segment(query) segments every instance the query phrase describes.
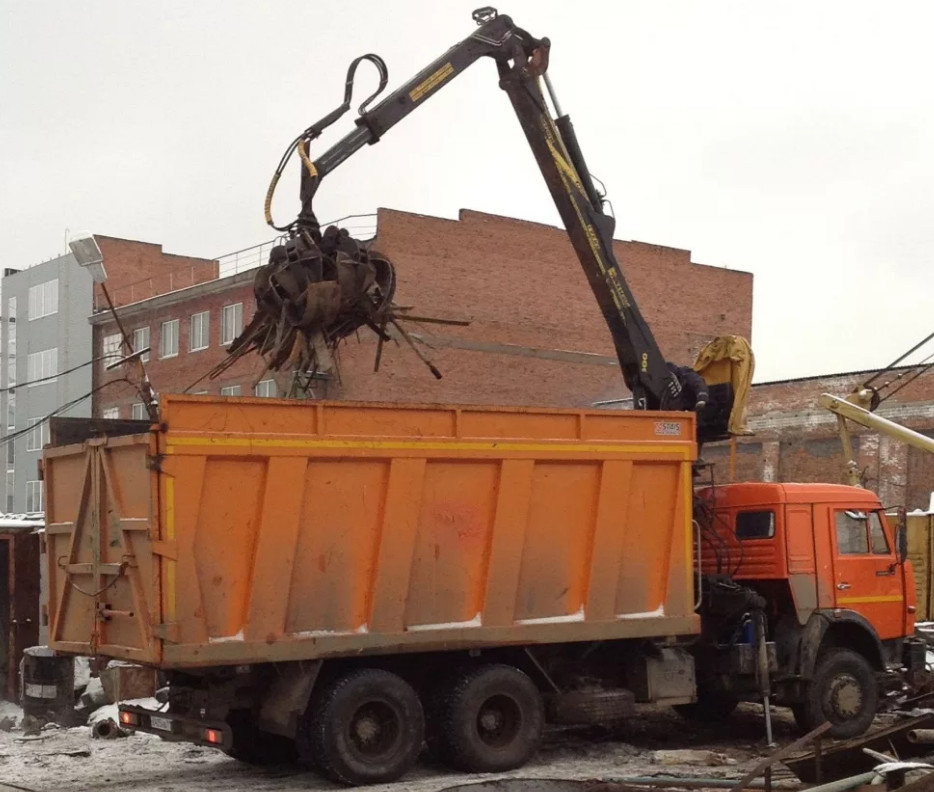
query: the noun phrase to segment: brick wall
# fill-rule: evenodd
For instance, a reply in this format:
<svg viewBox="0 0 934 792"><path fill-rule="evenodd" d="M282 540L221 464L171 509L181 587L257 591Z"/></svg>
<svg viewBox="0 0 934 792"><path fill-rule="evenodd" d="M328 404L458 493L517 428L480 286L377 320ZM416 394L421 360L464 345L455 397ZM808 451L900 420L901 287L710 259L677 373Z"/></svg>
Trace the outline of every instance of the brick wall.
<svg viewBox="0 0 934 792"><path fill-rule="evenodd" d="M373 373L377 339L366 330L340 348L340 378L317 388L316 396L365 400L588 406L595 401L627 396L616 361L614 348L593 294L564 232L554 227L465 210L456 221L381 209L378 214L377 235L371 246L395 262L398 276L396 302L418 315L470 322L464 327L408 322L406 327L431 345L421 347L444 374L439 382L405 344L385 344L380 373ZM636 242L616 242L614 250L665 355L677 361L689 362L707 339L731 332L749 337L751 331L752 275L693 263L688 251ZM245 322L252 313L252 292L246 279L229 285L207 284L123 308L128 330L149 323L153 345L157 343L160 323L175 318L182 320L179 357L161 361L154 351L149 367L155 389L166 392L182 390L225 356L219 344L220 309L225 302L243 300ZM258 360L241 362L220 380L193 388L217 394L221 385L237 382L246 394L263 369ZM213 330L209 350L186 353L189 316L210 309ZM96 402L95 415L114 405L126 409L139 397L114 385ZM97 349L115 327L99 316ZM121 375L99 373L99 381Z"/></svg>
<svg viewBox="0 0 934 792"><path fill-rule="evenodd" d="M424 349L445 376L436 381L405 346L386 348L381 373L371 373L376 344L371 335L361 335L361 343L349 342L342 351L342 383L329 388L328 396L357 399L420 400L435 402L530 404L557 406L588 406L595 401L628 396L618 369L612 341L586 278L563 230L545 225L464 210L456 221L381 209L374 247L396 263L399 280L395 301L418 314L470 322L469 327L405 324L408 330L424 335L434 347ZM691 263L689 251L635 242L615 242L615 253L664 354L675 361L690 362L704 343L718 334L733 333L749 337L751 331L752 275ZM584 353L564 357L558 351Z"/></svg>
<svg viewBox="0 0 934 792"><path fill-rule="evenodd" d="M161 245L100 235L94 235L102 253L107 274L107 288L115 305L125 305L217 278L218 274L218 262L207 259L164 253ZM95 305L99 307L106 306L100 286L95 284Z"/></svg>

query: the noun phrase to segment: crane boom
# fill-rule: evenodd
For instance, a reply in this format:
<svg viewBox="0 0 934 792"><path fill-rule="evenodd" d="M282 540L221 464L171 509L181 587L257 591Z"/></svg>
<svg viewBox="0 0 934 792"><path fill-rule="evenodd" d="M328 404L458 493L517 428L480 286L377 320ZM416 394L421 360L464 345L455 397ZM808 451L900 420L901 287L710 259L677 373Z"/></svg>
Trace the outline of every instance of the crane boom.
<svg viewBox="0 0 934 792"><path fill-rule="evenodd" d="M385 264L363 245L331 226L323 234L312 205L321 181L361 148L377 143L388 131L478 60L487 56L496 63L500 86L507 94L608 326L626 385L632 391L636 409L697 409L700 441L727 438L730 415L736 407L731 382L709 385L692 370L667 363L640 311L613 252L614 218L605 212L603 202L588 171L569 117L561 114L549 83L545 82L559 117L553 118L541 84L548 67L550 40L535 38L489 6L473 12L479 28L370 109L369 104L382 92L389 78L384 60L371 53L356 58L348 69L343 103L299 135L283 156L267 195L266 211L269 224L288 233L290 238L270 255L269 269L256 277L257 315L263 319L262 308L272 317L265 328L250 328L230 346L232 353L252 346L275 351L273 368L287 363L298 344L282 330L287 324L313 334L308 328L331 322L324 336L334 340L366 324L383 338L395 278ZM360 106L354 129L312 161L309 144L350 109L356 69L362 62L370 62L379 72L379 89ZM280 227L271 222L271 198L285 163L295 150L303 162L300 191L301 209L293 223ZM357 265L354 277L361 282L376 282L371 302L359 302L355 315L338 320L334 290L319 288L321 280L341 281L343 269Z"/></svg>
<svg viewBox="0 0 934 792"><path fill-rule="evenodd" d="M850 420L860 425L897 439L919 449L934 454L934 439L878 415L850 401L827 394L822 394L817 401L821 407L828 410L836 415L846 458L845 471L848 483L854 486L860 486L859 468L853 450L846 421Z"/></svg>

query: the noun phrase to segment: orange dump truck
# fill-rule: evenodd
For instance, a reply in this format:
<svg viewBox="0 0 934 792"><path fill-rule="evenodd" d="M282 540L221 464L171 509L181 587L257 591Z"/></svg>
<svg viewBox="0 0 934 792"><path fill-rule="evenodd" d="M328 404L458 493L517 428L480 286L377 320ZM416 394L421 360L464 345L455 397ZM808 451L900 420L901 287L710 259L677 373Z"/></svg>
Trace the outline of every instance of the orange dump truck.
<svg viewBox="0 0 934 792"><path fill-rule="evenodd" d="M45 452L51 645L59 651L134 660L164 672L161 711L123 706L123 724L164 736L214 745L247 762L296 757L342 782L361 783L398 778L413 764L426 739L442 760L459 769L490 771L518 767L535 752L545 722L597 722L629 716L637 701L676 704L687 717L720 716L741 698L759 698L764 691L800 707L803 721L827 714L846 728L876 711L876 675L900 662L911 627L904 568L875 496L861 490L803 485L799 489L719 487L694 495L695 429L692 413L380 405L167 395L160 404L160 424L95 421L71 423ZM847 561L846 576L886 582L886 610L856 607L844 632L831 622L847 609L824 573ZM862 526L870 553L841 559L834 549L841 511L853 515L847 529L855 536ZM845 662L828 670L820 663L830 646ZM707 583L693 566L698 539L702 548ZM850 695L841 704L832 694L840 688Z"/></svg>

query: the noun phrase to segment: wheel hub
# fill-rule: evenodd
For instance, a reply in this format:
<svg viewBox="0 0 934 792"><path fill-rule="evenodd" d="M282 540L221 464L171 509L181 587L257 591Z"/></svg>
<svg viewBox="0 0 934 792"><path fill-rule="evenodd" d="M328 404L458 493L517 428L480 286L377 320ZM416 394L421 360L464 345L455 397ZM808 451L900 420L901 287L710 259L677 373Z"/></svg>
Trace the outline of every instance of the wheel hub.
<svg viewBox="0 0 934 792"><path fill-rule="evenodd" d="M842 719L849 719L857 716L863 707L863 695L859 682L852 674L840 674L833 681L828 692L828 703L833 714Z"/></svg>
<svg viewBox="0 0 934 792"><path fill-rule="evenodd" d="M495 747L503 747L511 742L515 738L521 727L522 719L521 711L516 703L511 697L503 695L494 695L485 702L478 712L476 724L479 736L486 744Z"/></svg>
<svg viewBox="0 0 934 792"><path fill-rule="evenodd" d="M373 742L380 732L380 725L373 717L362 717L357 722L355 726L355 731L358 741L362 744Z"/></svg>
<svg viewBox="0 0 934 792"><path fill-rule="evenodd" d="M362 756L377 757L394 750L400 735L400 720L397 712L385 702L371 701L358 709L348 726L349 737L357 752Z"/></svg>
<svg viewBox="0 0 934 792"><path fill-rule="evenodd" d="M494 733L500 729L503 721L503 717L501 712L494 710L487 709L482 712L479 720L480 730L487 732Z"/></svg>

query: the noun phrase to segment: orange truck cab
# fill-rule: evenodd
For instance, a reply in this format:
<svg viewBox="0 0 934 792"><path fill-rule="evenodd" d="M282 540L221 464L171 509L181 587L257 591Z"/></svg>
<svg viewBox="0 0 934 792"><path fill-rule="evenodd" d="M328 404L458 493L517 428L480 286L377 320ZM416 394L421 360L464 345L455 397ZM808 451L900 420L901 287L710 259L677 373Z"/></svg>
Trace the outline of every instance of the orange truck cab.
<svg viewBox="0 0 934 792"><path fill-rule="evenodd" d="M699 489L695 498L695 517L700 536L701 570L704 582L702 607L703 639L696 648L699 691L692 715L721 716L743 698L755 698L761 690L761 673L742 675L756 659L752 650L759 618L767 646L769 686L776 702L791 706L800 725L808 730L829 719L835 737L852 736L866 730L876 712L886 672L918 664L911 656L916 604L912 570L876 495L866 489L830 484L745 483Z"/></svg>

